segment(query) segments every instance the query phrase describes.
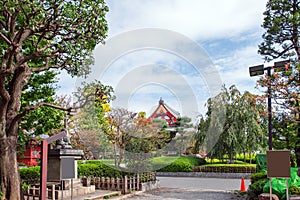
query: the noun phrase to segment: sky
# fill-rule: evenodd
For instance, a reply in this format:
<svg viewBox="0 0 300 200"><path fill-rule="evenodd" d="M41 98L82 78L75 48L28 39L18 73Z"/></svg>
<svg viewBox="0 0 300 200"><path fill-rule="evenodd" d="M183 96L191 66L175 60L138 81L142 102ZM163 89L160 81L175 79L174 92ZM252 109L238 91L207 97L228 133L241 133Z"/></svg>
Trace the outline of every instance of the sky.
<svg viewBox="0 0 300 200"><path fill-rule="evenodd" d="M219 92L223 83L227 87L235 84L241 92L248 91L255 93L259 92L255 88L257 77L249 77L249 67L264 63L263 57L257 54L258 46L262 41L261 37L264 31L261 27L264 12L267 0L123 0L111 0L106 2L109 7L107 17L109 31L105 45L98 45L94 52L95 62L92 68L92 73L85 81L99 80L104 84L114 86L116 100L112 102L112 107L124 107L135 112L145 111L149 117L161 97L170 107L181 113L181 116L187 116L196 119L200 114L204 115L206 111L205 102ZM58 94L72 94L76 87L80 86L82 79L78 78L71 78L63 73L57 85L61 85Z"/></svg>

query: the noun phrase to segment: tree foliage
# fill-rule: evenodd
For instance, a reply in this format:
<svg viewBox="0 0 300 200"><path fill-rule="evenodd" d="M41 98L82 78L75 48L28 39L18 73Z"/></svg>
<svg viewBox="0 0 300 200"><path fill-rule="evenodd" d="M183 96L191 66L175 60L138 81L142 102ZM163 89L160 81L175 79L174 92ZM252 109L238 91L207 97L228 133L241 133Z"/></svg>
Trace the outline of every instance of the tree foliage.
<svg viewBox="0 0 300 200"><path fill-rule="evenodd" d="M263 35L263 42L259 46L259 53L264 56L266 60L272 60L278 58L288 58L296 56L298 59L300 55L299 42L300 9L298 0L269 0L266 6L266 10L264 13L264 21L262 26L266 31Z"/></svg>
<svg viewBox="0 0 300 200"><path fill-rule="evenodd" d="M105 16L108 9L103 0L76 0L72 1L56 0L43 0L39 1L21 0L4 0L0 6L0 46L2 50L0 52L1 66L0 71L0 158L1 186L3 194L3 199L12 199L17 200L21 198L17 191L21 191L16 158L16 153L18 134L18 122L27 114L31 111L37 109L41 106L46 106L66 110L70 110L47 102L41 101L36 101L20 110L21 106L21 99L24 90L31 78L33 73L39 73L53 69L63 69L68 71L72 76L83 75L89 72L89 65L93 62L92 52L96 45L103 42L106 35L107 27Z"/></svg>
<svg viewBox="0 0 300 200"><path fill-rule="evenodd" d="M300 68L299 64L300 58L299 34L300 28L300 2L297 0L269 0L266 7L264 14L265 17L262 26L265 30L263 36L263 41L259 46L259 54L265 57L265 60L269 61L279 59L289 59L291 62L279 69L275 69L273 74L270 76L264 76L259 80L258 84L263 87L271 87L272 99L275 103L277 109L273 110L276 130L281 134L279 124L284 131L292 134L291 129L297 130L297 137L300 137L300 120L299 116L300 112L300 98L299 94L300 88L300 76L299 72ZM300 141L296 141L293 147L289 145L290 147L295 149L297 157L297 164L300 165ZM279 139L277 132L273 131L274 138ZM276 144L277 149L284 146ZM284 113L288 114L282 117Z"/></svg>
<svg viewBox="0 0 300 200"><path fill-rule="evenodd" d="M207 102L208 110L206 114L206 118L202 117L199 122L197 135L195 135L195 151L198 152L202 147L202 150L207 151L209 157L223 158L227 154L231 160L235 154L240 153L248 152L250 153L261 148L260 144L264 141L265 137L262 126L264 115L262 111L263 109L263 105L259 97L246 92L242 95L234 85L228 89L224 86L221 93L214 98L210 98Z"/></svg>
<svg viewBox="0 0 300 200"><path fill-rule="evenodd" d="M81 143L86 156L88 157L89 153L92 153L95 157L99 157L99 152L104 152L111 149L111 144L107 136L109 129L109 125L106 119L106 113L110 111L109 102L114 99L113 92L113 88L110 86L104 85L99 81L95 81L88 84L84 83L78 90L75 94L79 102L82 100L87 99L87 96L91 96L90 100L81 108L79 110L76 114L73 119L74 123L74 131L78 136ZM79 143L78 146L82 146Z"/></svg>
<svg viewBox="0 0 300 200"><path fill-rule="evenodd" d="M26 142L33 137L38 137L43 134L48 134L52 130L57 130L63 128L63 120L65 116L65 112L49 107L40 107L37 109L32 111L22 118L19 124L19 131L18 138L19 136L18 145L18 149L22 150L25 146ZM39 74L37 73L32 74L31 78L28 84L24 88L21 99L21 112L28 106L34 103L43 101L48 103L55 104L59 105L59 98L55 97L55 90L57 89L56 82L57 82L56 75L58 74L53 71L48 71Z"/></svg>
<svg viewBox="0 0 300 200"><path fill-rule="evenodd" d="M171 141L170 133L165 130L166 126L166 121L164 120L152 121L146 117L144 112L137 113L129 111L123 108L114 108L107 114L107 120L109 124L109 128L108 137L113 144L114 150L115 166L119 167L122 161L126 160L127 164L131 170L138 171L144 170L148 167L146 161L151 155L151 152L162 148L169 142Z"/></svg>

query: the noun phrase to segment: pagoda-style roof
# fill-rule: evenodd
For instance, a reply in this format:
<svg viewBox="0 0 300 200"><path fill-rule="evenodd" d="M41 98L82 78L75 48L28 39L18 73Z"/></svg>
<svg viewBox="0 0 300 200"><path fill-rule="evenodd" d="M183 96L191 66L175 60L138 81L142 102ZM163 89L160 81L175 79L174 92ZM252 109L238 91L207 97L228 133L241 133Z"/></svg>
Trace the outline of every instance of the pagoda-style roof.
<svg viewBox="0 0 300 200"><path fill-rule="evenodd" d="M171 127L175 126L175 122L177 122L177 118L180 117L180 113L175 110L169 106L160 98L158 107L155 110L150 116L149 119L160 118L166 120L169 126L170 127Z"/></svg>

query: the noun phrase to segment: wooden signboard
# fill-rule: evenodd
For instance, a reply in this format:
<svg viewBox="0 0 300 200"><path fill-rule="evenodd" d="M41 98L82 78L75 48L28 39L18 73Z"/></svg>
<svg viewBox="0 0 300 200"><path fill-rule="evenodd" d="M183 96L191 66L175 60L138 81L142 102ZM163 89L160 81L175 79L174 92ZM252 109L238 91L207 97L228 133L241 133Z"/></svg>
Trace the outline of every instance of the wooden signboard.
<svg viewBox="0 0 300 200"><path fill-rule="evenodd" d="M269 150L266 155L267 159L267 174L268 178L290 178L290 151L288 150Z"/></svg>

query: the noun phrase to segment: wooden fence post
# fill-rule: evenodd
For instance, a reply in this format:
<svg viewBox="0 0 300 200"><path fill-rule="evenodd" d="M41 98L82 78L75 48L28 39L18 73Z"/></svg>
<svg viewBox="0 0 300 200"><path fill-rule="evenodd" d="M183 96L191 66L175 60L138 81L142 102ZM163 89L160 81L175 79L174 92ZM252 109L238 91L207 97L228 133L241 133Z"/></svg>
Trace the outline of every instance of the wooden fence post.
<svg viewBox="0 0 300 200"><path fill-rule="evenodd" d="M95 189L101 189L101 182L100 177L95 177Z"/></svg>
<svg viewBox="0 0 300 200"><path fill-rule="evenodd" d="M136 190L136 177L133 177L132 181L133 180L132 184L133 186L133 190Z"/></svg>
<svg viewBox="0 0 300 200"><path fill-rule="evenodd" d="M127 194L127 176L124 176L123 179L122 183L123 189L123 194Z"/></svg>
<svg viewBox="0 0 300 200"><path fill-rule="evenodd" d="M111 190L115 191L113 190L115 190L115 179L113 178L111 178Z"/></svg>
<svg viewBox="0 0 300 200"><path fill-rule="evenodd" d="M140 176L141 175L137 174L137 191L140 191Z"/></svg>
<svg viewBox="0 0 300 200"><path fill-rule="evenodd" d="M120 178L117 178L117 185L116 190L119 191L120 191Z"/></svg>
<svg viewBox="0 0 300 200"><path fill-rule="evenodd" d="M105 189L106 185L105 187L105 177L101 177L101 189Z"/></svg>
<svg viewBox="0 0 300 200"><path fill-rule="evenodd" d="M110 184L110 178L108 177L107 176L106 181L107 186L106 189L109 190L110 190L110 186L111 182Z"/></svg>

